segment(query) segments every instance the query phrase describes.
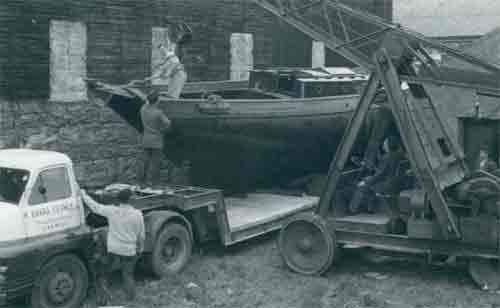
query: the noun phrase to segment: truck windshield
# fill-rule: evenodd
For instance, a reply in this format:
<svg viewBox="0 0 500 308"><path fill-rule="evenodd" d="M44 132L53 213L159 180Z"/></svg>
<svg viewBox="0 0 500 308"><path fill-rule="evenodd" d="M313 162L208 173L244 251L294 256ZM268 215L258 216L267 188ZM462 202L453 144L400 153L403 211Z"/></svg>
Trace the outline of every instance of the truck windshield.
<svg viewBox="0 0 500 308"><path fill-rule="evenodd" d="M27 184L29 176L29 172L26 170L18 169L4 168L0 167L0 202L5 202L14 204L18 204Z"/></svg>

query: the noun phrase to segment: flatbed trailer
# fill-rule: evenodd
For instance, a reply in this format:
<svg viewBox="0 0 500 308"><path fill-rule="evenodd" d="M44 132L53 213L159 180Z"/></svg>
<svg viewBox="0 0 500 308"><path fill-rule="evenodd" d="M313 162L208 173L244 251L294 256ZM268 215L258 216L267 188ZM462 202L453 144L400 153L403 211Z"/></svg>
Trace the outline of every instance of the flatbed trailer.
<svg viewBox="0 0 500 308"><path fill-rule="evenodd" d="M11 149L0 151L0 251L0 307L16 297L30 296L32 305L36 308L67 307L79 307L87 294L88 288L96 278L96 266L105 250L107 219L94 213L85 206L70 158L62 153L24 149ZM97 201L103 204L115 203L115 198L120 190L131 189L133 193L130 203L144 214L146 237L141 262L156 275L161 277L182 270L191 256L193 245L216 239L227 246L280 228L288 218L298 213L313 212L319 198L280 195L264 193L250 194L244 198L224 198L222 190L188 186L165 186L143 189L131 185L115 184L102 189L83 187Z"/></svg>
<svg viewBox="0 0 500 308"><path fill-rule="evenodd" d="M301 213L313 212L319 201L319 197L290 195L271 193L250 193L243 197L224 197L222 190L191 186L171 185L169 186L159 186L154 188L138 189L132 187L134 192L130 201L133 206L143 212L146 220L158 219L158 214L148 215L153 212L171 211L179 215L178 221L186 227L191 235L192 242L201 243L212 240L219 240L225 247L242 241L280 229L289 218ZM119 190L94 190L90 193L101 203L109 203L113 201L113 196ZM103 226L102 218L96 226ZM89 220L96 215L90 214ZM146 224L153 224L147 220ZM187 259L181 263L186 264Z"/></svg>

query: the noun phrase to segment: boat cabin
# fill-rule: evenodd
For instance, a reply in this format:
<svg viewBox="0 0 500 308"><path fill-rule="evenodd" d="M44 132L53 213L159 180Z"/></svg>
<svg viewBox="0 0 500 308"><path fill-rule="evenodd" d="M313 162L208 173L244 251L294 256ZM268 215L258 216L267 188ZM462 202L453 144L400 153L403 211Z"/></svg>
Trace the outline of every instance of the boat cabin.
<svg viewBox="0 0 500 308"><path fill-rule="evenodd" d="M358 95L368 80L368 74L358 73L349 68L343 67L325 67L323 68L284 68L256 69L251 71L249 85L251 89L258 89L265 92L277 93L295 98L303 98L333 96L350 95Z"/></svg>

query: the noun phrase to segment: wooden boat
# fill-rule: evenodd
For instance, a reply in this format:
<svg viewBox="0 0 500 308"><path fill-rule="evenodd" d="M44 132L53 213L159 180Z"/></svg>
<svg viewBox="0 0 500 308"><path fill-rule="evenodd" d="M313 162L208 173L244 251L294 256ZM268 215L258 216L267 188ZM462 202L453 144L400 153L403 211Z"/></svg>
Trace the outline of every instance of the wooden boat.
<svg viewBox="0 0 500 308"><path fill-rule="evenodd" d="M191 161L191 176L194 185L222 188L227 192L247 192L259 188L268 188L286 184L294 179L313 173L321 173L326 171L359 98L359 92L368 76L344 70L320 70L272 69L272 70L253 70L249 81L200 82L187 84L180 99L161 98L160 106L173 123L171 131L165 135L165 156L177 164L185 160ZM145 90L134 87L119 87L101 84L95 89L110 93L109 106L140 131L142 126L138 116Z"/></svg>

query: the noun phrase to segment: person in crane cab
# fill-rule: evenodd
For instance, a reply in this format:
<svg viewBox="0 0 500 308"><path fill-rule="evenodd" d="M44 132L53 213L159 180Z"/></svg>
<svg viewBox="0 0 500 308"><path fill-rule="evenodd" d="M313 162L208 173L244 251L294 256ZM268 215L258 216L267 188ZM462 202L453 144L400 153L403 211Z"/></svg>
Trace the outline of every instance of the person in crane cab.
<svg viewBox="0 0 500 308"><path fill-rule="evenodd" d="M490 173L498 169L498 165L497 164L494 160L490 159L487 149L481 149L479 152L479 158L478 156L479 162L479 170L488 172Z"/></svg>
<svg viewBox="0 0 500 308"><path fill-rule="evenodd" d="M392 135L384 140L383 147L385 153L382 157L374 174L366 177L357 184L358 188L349 206L350 212L354 214L359 212L362 203L366 201L367 207L366 209L369 214L375 212L375 205L374 194L379 193L387 193L389 194L397 192L398 187L400 183L400 179L396 176L399 170L400 165L404 158L404 153L399 138L393 135ZM370 196L369 200L365 200L367 196Z"/></svg>
<svg viewBox="0 0 500 308"><path fill-rule="evenodd" d="M134 277L133 276L136 263L144 248L145 236L145 230L144 219L141 211L134 208L129 202L132 193L128 188L119 192L117 197L119 205L114 206L101 204L95 201L82 189L81 191L82 198L86 206L93 212L107 218L109 227L106 242L107 255L102 267L99 271L101 275L97 280L100 290L106 293L110 298L105 276L118 267L121 271L122 277L126 294L129 300L133 300L136 294Z"/></svg>

